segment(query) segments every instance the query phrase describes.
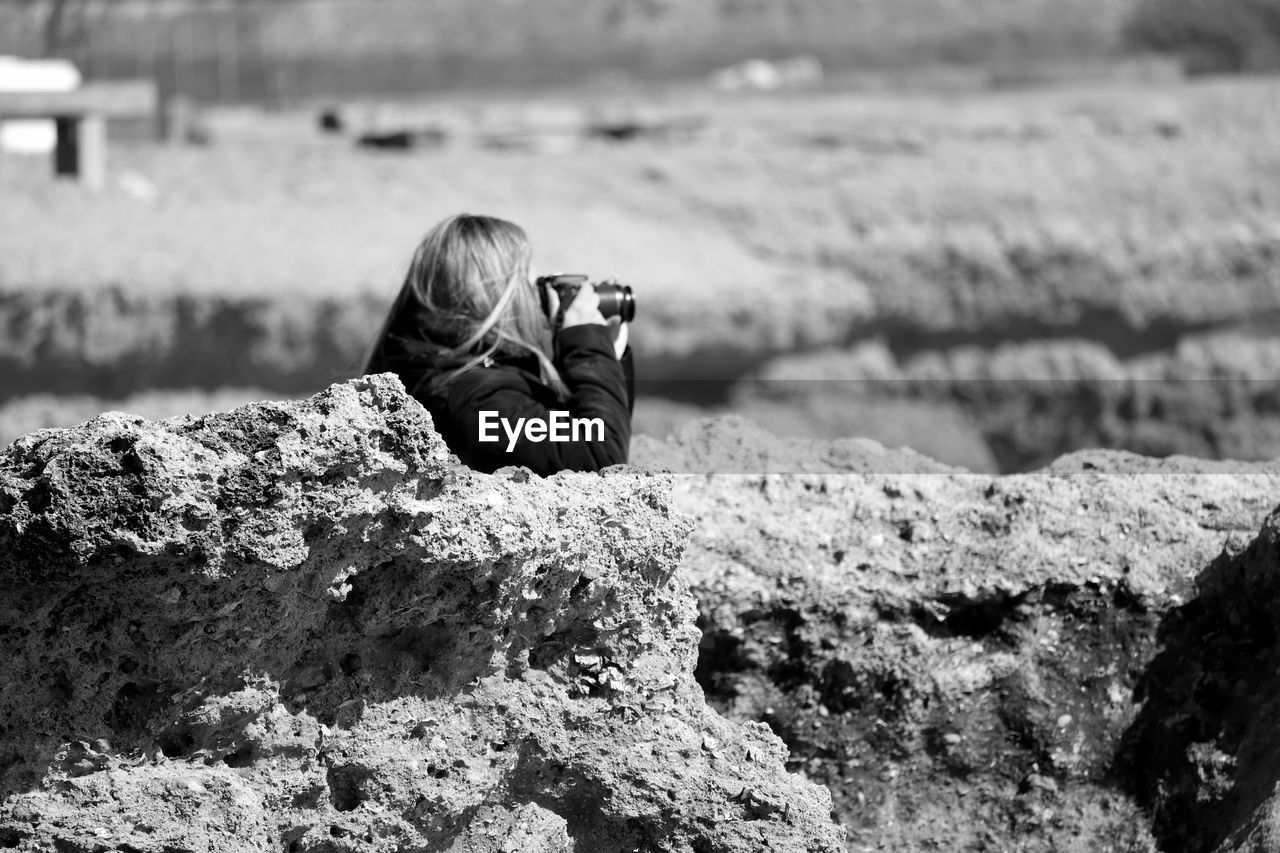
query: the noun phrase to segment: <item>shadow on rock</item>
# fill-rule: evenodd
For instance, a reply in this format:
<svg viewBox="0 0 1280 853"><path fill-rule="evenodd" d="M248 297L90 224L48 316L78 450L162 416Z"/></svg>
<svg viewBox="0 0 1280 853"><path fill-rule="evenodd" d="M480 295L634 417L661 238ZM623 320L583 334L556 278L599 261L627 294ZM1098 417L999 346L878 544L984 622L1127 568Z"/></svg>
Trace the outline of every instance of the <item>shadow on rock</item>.
<svg viewBox="0 0 1280 853"><path fill-rule="evenodd" d="M1280 514L1270 515L1257 538L1242 551L1226 551L1198 577L1199 597L1166 615L1159 632L1163 648L1138 684L1135 698L1143 700L1143 707L1124 739L1118 762L1126 786L1153 815L1153 830L1163 850L1185 853L1280 850L1280 803L1275 794L1280 775L1276 762L1280 754L1280 728L1274 725L1280 710L1280 549Z"/></svg>

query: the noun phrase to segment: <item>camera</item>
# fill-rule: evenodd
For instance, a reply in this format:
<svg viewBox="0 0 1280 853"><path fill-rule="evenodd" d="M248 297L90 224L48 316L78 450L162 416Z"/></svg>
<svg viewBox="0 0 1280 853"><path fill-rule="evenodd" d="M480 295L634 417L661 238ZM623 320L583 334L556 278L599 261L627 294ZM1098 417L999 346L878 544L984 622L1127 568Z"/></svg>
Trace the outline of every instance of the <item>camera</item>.
<svg viewBox="0 0 1280 853"><path fill-rule="evenodd" d="M607 319L616 315L624 322L630 323L635 317L635 300L630 286L610 283L598 283L592 286L599 299L599 311ZM578 290L588 282L588 276L577 274L555 274L537 278L535 282L538 289L543 311L548 317L552 316L549 294L552 288L556 291L562 306L574 298Z"/></svg>

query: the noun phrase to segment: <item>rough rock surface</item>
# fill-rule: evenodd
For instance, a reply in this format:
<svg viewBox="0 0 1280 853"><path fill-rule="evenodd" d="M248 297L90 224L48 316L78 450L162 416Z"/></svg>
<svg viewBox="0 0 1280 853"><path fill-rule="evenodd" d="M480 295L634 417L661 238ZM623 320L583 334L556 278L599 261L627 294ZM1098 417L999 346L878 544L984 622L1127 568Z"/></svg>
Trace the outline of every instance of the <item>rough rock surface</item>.
<svg viewBox="0 0 1280 853"><path fill-rule="evenodd" d="M35 394L0 404L0 448L26 434L40 429L63 428L78 425L105 411L123 411L153 420L189 413L203 413L228 410L250 402L277 399L282 395L261 389L249 388L222 388L212 391L193 389L164 389L138 393L123 399L107 399L86 395Z"/></svg>
<svg viewBox="0 0 1280 853"><path fill-rule="evenodd" d="M357 369L370 334L385 316L385 301L363 292L345 296L273 295L269 290L249 296L226 293L216 287L205 293L154 293L120 286L51 288L0 286L0 316L11 330L0 343L0 368L6 376L0 402L35 394L90 394L119 399L158 388L264 387L283 394L310 393Z"/></svg>
<svg viewBox="0 0 1280 853"><path fill-rule="evenodd" d="M258 404L227 413L154 422L108 413L75 430L34 432L3 451L0 462L0 847L46 851L565 851L835 851L841 840L827 791L784 771L785 747L764 725L731 723L707 707L693 674L698 641L694 603L677 568L691 525L671 504L672 479L625 468L539 480L516 468L490 477L459 468L430 427L429 416L388 376L335 385L307 402Z"/></svg>
<svg viewBox="0 0 1280 853"><path fill-rule="evenodd" d="M1226 553L1209 565L1197 580L1200 596L1168 614L1161 624L1162 650L1140 683L1146 701L1125 742L1125 764L1131 786L1154 815L1162 844L1169 849L1229 853L1269 853L1280 849L1280 799L1277 795L1276 755L1280 745L1275 722L1280 711L1280 647L1280 513L1271 513L1257 538L1243 551Z"/></svg>
<svg viewBox="0 0 1280 853"><path fill-rule="evenodd" d="M946 401L921 401L884 396L875 398L838 394L794 394L784 385L776 396L758 383L745 383L747 393L735 393L734 404L707 409L699 406L639 395L633 415L633 434L663 438L702 418L741 415L775 436L828 440L859 436L893 447L907 447L935 460L981 473L998 473L1000 469L974 419ZM35 399L36 406L22 401L12 406L0 405L0 441L4 440L6 423L22 418L30 423L32 413L44 413ZM7 411L13 410L17 418L6 419Z"/></svg>
<svg viewBox="0 0 1280 853"><path fill-rule="evenodd" d="M948 420L944 435L965 428L987 444L1000 472L1023 471L1047 465L1063 453L1102 446L1156 456L1179 454L1208 458L1255 460L1280 456L1279 382L1280 346L1269 324L1254 330L1240 329L1182 337L1173 348L1120 360L1108 346L1082 338L1004 343L994 348L966 346L922 352L898 360L883 342L867 342L853 348L782 357L760 369L754 380L740 383L733 391L733 409L753 414L763 405L815 412L815 420L837 417L841 411L878 410L895 401ZM939 444L922 440L903 428L898 442L926 452ZM964 455L948 457L977 470Z"/></svg>
<svg viewBox="0 0 1280 853"><path fill-rule="evenodd" d="M639 443L636 459L679 471L675 503L698 521L683 565L700 603L702 639L698 676L713 704L733 719L766 722L791 747L791 767L829 786L852 850L1209 851L1230 836L1226 850L1280 850L1277 833L1275 720L1280 627L1280 516L1246 549L1263 520L1280 500L1280 464L1145 458L1111 450L1066 455L1044 471L1000 477L978 475L864 441L813 442L775 439L740 419L701 422L664 443Z"/></svg>

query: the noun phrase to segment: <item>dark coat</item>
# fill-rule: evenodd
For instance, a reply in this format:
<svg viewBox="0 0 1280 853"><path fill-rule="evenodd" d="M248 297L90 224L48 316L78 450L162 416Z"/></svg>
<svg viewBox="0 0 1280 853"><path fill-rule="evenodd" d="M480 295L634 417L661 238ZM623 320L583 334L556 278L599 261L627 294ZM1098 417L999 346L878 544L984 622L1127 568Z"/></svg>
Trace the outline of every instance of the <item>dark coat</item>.
<svg viewBox="0 0 1280 853"><path fill-rule="evenodd" d="M432 415L437 431L460 460L471 468L489 473L506 466L524 466L544 477L563 470L594 471L627 461L631 435L631 413L634 403L634 367L629 346L621 360L616 359L609 327L591 324L566 328L557 335L554 363L570 393L568 400L558 400L552 389L540 381L537 357L495 357L450 379L447 375L462 365L432 357L410 356L390 341L368 372L396 372L406 387ZM551 410L565 411L573 418L599 418L604 424L603 439L559 442L526 440L523 433L509 453L507 433L500 426L489 431L500 439L496 442L480 442L480 411L495 411L514 425L517 418L547 420Z"/></svg>

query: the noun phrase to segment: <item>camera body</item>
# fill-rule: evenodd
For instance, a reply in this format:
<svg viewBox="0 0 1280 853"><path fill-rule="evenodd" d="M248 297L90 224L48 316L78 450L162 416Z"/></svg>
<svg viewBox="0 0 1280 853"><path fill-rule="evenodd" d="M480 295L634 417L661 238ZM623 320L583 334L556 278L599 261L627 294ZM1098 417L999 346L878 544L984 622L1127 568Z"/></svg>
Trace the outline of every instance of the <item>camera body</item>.
<svg viewBox="0 0 1280 853"><path fill-rule="evenodd" d="M606 319L617 315L623 322L630 323L635 317L635 300L630 286L610 283L598 283L592 286L599 299L599 310ZM574 297L580 288L588 283L588 276L579 274L555 274L537 278L535 282L538 289L543 312L550 318L552 315L549 294L552 289L556 291L562 306L567 305Z"/></svg>

